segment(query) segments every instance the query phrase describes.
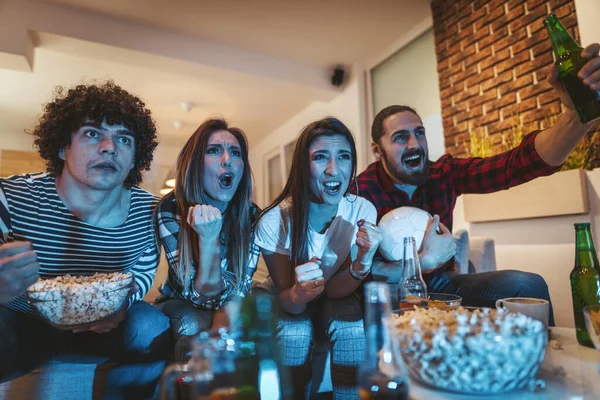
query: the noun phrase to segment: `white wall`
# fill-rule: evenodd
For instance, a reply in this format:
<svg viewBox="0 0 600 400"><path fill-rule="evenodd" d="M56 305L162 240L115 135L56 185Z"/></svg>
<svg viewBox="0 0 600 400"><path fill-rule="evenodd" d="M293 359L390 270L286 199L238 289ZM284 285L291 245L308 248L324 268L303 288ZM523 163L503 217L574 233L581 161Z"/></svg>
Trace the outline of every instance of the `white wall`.
<svg viewBox="0 0 600 400"><path fill-rule="evenodd" d="M495 251L498 270L516 269L539 274L547 281L554 308L556 325L574 327L571 293L569 275L574 265L575 234L573 224L577 222L591 222L596 246L596 250L600 250L600 204L600 169L587 172L587 190L590 212L585 214L560 216L553 217L479 223L469 223L465 221L462 203L460 197L454 212L454 229L468 229L471 236L482 236L494 238L495 244Z"/></svg>
<svg viewBox="0 0 600 400"><path fill-rule="evenodd" d="M596 0L574 0L575 4L582 45L586 46L592 43L596 43L600 42L600 24L598 24L598 19L600 16L600 1Z"/></svg>
<svg viewBox="0 0 600 400"><path fill-rule="evenodd" d="M144 173L143 176L143 181L140 186L153 193L160 196L159 192L164 186L164 182L170 170L175 167L178 154L181 149L179 146L170 146L162 144L160 142L155 151L153 162L151 166L151 170Z"/></svg>
<svg viewBox="0 0 600 400"><path fill-rule="evenodd" d="M389 105L397 104L410 106L416 109L423 121L427 134L430 159L435 160L445 153L437 68L433 30L429 28L411 41L371 69L371 76L373 115Z"/></svg>
<svg viewBox="0 0 600 400"><path fill-rule="evenodd" d="M365 126L364 87L364 69L359 66L354 66L349 81L337 97L328 102L319 101L311 104L295 116L267 136L259 143L251 147L249 151L251 167L253 171L256 194L255 198L260 207L266 206L265 189L265 177L264 163L266 155L279 147L292 141L298 136L303 127L314 121L327 116L332 116L341 120L350 130L354 134L358 155L357 172L362 171L366 166L366 158L367 150L370 151L370 143L367 139Z"/></svg>
<svg viewBox="0 0 600 400"><path fill-rule="evenodd" d="M33 130L35 121L28 117L12 112L0 110L0 149L20 150L27 151L32 151L33 137L29 134L25 133L25 129L29 132ZM42 111L42 107L40 104L40 112Z"/></svg>
<svg viewBox="0 0 600 400"><path fill-rule="evenodd" d="M33 147L33 137L23 132L23 130L10 129L6 129L0 128L0 149L4 149L30 151L36 151Z"/></svg>
<svg viewBox="0 0 600 400"><path fill-rule="evenodd" d="M3 114L0 113L0 150L11 150L32 151L36 151L32 146L34 137L24 132L24 129L32 129L29 127L32 123L27 123L27 121L23 120L23 126L14 126L18 123L8 125L5 121L8 119L3 118ZM29 171L33 173L38 171ZM2 156L0 151L0 158Z"/></svg>

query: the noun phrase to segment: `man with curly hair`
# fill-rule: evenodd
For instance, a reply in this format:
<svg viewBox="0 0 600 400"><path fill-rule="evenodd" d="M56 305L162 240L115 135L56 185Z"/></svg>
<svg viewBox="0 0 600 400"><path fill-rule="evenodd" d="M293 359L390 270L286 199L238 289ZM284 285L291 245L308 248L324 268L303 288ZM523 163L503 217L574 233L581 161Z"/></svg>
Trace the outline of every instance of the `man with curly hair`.
<svg viewBox="0 0 600 400"><path fill-rule="evenodd" d="M149 169L157 142L155 125L150 112L142 101L111 82L97 85L80 85L66 91L59 87L55 100L49 103L33 132L35 146L47 164L47 172L0 178L0 338L0 360L9 361L0 363L0 382L10 380L35 368L55 355L64 353L91 354L105 356L116 364L109 373L105 394L106 398L152 398L169 352L170 342L168 318L150 305L141 300L152 284L159 260L151 216L158 198L136 186L142 179L141 171ZM130 297L115 315L87 326L76 326L66 330L60 330L37 318L23 295L26 288L39 277L43 279L67 274L76 275L125 271L133 273L135 284Z"/></svg>

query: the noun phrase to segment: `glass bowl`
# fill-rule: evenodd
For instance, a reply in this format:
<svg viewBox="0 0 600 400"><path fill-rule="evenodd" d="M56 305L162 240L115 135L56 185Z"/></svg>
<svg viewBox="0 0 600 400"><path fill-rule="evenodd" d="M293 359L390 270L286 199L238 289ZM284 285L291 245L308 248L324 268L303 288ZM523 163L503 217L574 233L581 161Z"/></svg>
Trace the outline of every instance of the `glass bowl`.
<svg viewBox="0 0 600 400"><path fill-rule="evenodd" d="M583 307L583 312L585 320L587 330L591 340L597 350L600 350L600 305L591 305Z"/></svg>
<svg viewBox="0 0 600 400"><path fill-rule="evenodd" d="M76 328L80 329L111 318L117 312L121 309L129 298L129 294L134 284L133 275L129 274L121 279L115 279L108 281L104 279L98 282L92 282L81 284L44 285L49 282L39 281L26 290L26 298L39 318L58 329L69 330Z"/></svg>
<svg viewBox="0 0 600 400"><path fill-rule="evenodd" d="M459 307L462 303L462 297L453 294L435 293L429 293L428 307L432 308L436 307L438 308L451 309L455 309Z"/></svg>
<svg viewBox="0 0 600 400"><path fill-rule="evenodd" d="M400 340L402 357L412 378L437 389L461 393L482 395L506 392L525 387L532 382L545 357L548 340L548 333L543 323L525 315L511 313L501 310L458 307L457 309L421 308L403 314L397 317L396 322Z"/></svg>
<svg viewBox="0 0 600 400"><path fill-rule="evenodd" d="M399 314L409 311L413 311L417 308L431 308L452 309L456 309L461 306L462 302L462 297L457 295L440 293L429 293L427 303L423 303L419 304L418 303L407 305L402 301L399 303L400 309L393 311Z"/></svg>

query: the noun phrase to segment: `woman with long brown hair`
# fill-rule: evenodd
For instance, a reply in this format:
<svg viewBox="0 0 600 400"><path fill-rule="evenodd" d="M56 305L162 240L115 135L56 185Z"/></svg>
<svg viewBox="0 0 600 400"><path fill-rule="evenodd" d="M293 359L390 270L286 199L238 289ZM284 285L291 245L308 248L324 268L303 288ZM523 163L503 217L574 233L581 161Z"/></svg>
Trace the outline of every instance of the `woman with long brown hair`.
<svg viewBox="0 0 600 400"><path fill-rule="evenodd" d="M322 331L331 344L331 377L334 399L354 399L358 397L356 377L357 368L364 358L364 332L361 303L355 292L370 270L373 256L382 237L382 232L376 225L376 210L368 200L348 193L356 172L356 147L351 133L343 123L334 118L325 118L309 125L303 129L295 147L290 174L283 192L262 214L257 225L256 242L261 249L278 297L280 310L276 334L282 351L283 363L291 368L296 398L310 397L311 355L315 331Z"/></svg>
<svg viewBox="0 0 600 400"><path fill-rule="evenodd" d="M165 251L169 267L167 280L160 288L162 295L157 301L157 307L170 317L176 336L175 358L181 360L187 357L191 337L201 331L222 326L227 322L222 306L227 302L249 292L260 249L253 244L254 224L257 208L252 202L252 185L247 143L244 133L240 129L231 127L223 119L209 119L202 124L189 139L178 156L175 189L161 200L157 209L158 236Z"/></svg>

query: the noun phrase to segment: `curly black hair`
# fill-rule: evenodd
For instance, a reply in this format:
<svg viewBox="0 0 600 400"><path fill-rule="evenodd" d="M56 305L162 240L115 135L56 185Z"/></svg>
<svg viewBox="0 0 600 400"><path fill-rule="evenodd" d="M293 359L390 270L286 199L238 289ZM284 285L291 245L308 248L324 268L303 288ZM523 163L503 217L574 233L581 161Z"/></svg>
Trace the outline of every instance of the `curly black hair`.
<svg viewBox="0 0 600 400"><path fill-rule="evenodd" d="M149 170L153 157L153 152L158 144L155 123L149 111L142 100L123 89L112 81L97 85L78 85L66 91L64 87L59 86L55 89L56 95L53 101L45 105L44 112L33 131L34 145L38 150L41 157L46 160L47 172L57 175L61 174L65 162L59 156L60 149L67 148L71 143L71 136L86 122L92 122L100 125L104 120L108 125L122 124L127 128L132 131L135 138L135 164L123 184L127 188L137 185L142 181L142 170Z"/></svg>

